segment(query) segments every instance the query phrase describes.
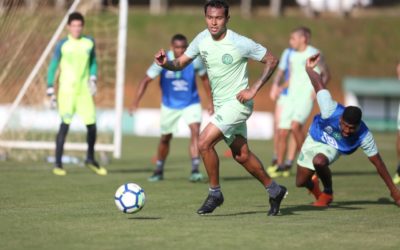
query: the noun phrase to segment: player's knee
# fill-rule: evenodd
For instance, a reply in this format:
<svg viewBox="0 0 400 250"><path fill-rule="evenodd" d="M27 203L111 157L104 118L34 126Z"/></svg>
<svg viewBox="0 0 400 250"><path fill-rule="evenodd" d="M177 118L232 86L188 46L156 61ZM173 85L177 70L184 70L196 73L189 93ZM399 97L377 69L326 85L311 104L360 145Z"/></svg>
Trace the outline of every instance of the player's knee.
<svg viewBox="0 0 400 250"><path fill-rule="evenodd" d="M192 136L197 136L198 138L200 131L199 126L197 126L191 125L190 127L190 131Z"/></svg>
<svg viewBox="0 0 400 250"><path fill-rule="evenodd" d="M198 144L197 144L199 152L203 152L208 150L210 146L211 145L207 142L208 141L203 138L205 137L200 137L198 141Z"/></svg>
<svg viewBox="0 0 400 250"><path fill-rule="evenodd" d="M165 144L169 145L168 144L170 143L172 136L170 135L163 135L160 140L160 143Z"/></svg>
<svg viewBox="0 0 400 250"><path fill-rule="evenodd" d="M298 122L292 122L291 126L291 130L294 131L301 131L302 129L302 125Z"/></svg>
<svg viewBox="0 0 400 250"><path fill-rule="evenodd" d="M313 164L315 168L319 168L328 166L329 165L329 161L325 155L321 154L317 154L313 159Z"/></svg>
<svg viewBox="0 0 400 250"><path fill-rule="evenodd" d="M249 159L249 152L243 151L245 152L240 152L237 154L235 154L234 152L233 157L235 160L236 161L240 164L242 164L248 161Z"/></svg>
<svg viewBox="0 0 400 250"><path fill-rule="evenodd" d="M279 129L278 131L279 139L280 139L284 140L288 135L288 130L284 129Z"/></svg>
<svg viewBox="0 0 400 250"><path fill-rule="evenodd" d="M296 178L296 183L295 183L297 188L298 187L301 188L299 187L304 187L306 182L305 181L303 178Z"/></svg>

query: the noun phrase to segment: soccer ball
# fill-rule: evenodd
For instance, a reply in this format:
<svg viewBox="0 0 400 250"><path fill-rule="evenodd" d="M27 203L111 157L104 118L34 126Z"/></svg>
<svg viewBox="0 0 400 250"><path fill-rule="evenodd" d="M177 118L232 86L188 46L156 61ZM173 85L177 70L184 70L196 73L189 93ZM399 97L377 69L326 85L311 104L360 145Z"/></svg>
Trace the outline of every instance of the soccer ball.
<svg viewBox="0 0 400 250"><path fill-rule="evenodd" d="M118 188L115 194L115 203L118 209L125 213L129 213L130 214L135 213L141 210L143 207L145 203L145 194L143 189L138 185L134 183L126 183Z"/></svg>

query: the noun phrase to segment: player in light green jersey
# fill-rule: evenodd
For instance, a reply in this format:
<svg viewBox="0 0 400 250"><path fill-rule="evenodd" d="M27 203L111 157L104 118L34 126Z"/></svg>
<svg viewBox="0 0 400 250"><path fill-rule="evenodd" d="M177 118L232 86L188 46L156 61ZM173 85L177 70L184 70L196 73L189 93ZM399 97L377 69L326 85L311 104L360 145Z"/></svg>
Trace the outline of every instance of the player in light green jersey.
<svg viewBox="0 0 400 250"><path fill-rule="evenodd" d="M225 0L211 0L206 2L204 10L207 29L199 33L183 55L173 60L168 60L166 54L163 49L156 53L155 58L157 64L169 70L181 70L199 55L206 67L211 84L215 114L200 135L199 142L199 150L209 178L209 193L203 205L198 209L197 214L204 214L212 213L216 207L221 206L224 200L219 183L219 159L214 146L223 139L231 149L233 158L251 174L262 183L269 193L270 208L267 215L274 216L278 214L281 202L287 193L286 188L277 184L267 175L261 162L249 149L247 141L247 131L246 122L253 110L253 99L261 88L271 76L278 63L277 58L263 46L246 37L240 35L226 28L229 18L229 7ZM265 64L262 75L253 85L249 87L247 66L248 58Z"/></svg>

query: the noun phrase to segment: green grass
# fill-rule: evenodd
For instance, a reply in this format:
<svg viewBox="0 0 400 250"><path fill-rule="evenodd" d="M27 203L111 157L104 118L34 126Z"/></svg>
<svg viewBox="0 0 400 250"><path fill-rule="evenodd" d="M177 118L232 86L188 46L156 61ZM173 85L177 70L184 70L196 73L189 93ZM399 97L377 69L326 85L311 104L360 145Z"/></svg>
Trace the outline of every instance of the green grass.
<svg viewBox="0 0 400 250"><path fill-rule="evenodd" d="M66 177L52 176L50 164L39 162L0 162L0 249L212 249L354 249L399 249L399 209L393 204L385 186L361 151L350 157L343 157L333 166L335 195L335 200L330 209L315 209L309 205L313 199L306 191L295 187L293 177L277 180L288 187L289 195L282 205L282 216L272 218L266 216L267 196L264 188L231 159L221 158L221 182L226 202L210 216L198 216L195 212L207 195L207 183L192 184L187 181L190 163L187 154L187 139L174 139L171 154L166 166L165 181L157 183L149 183L146 179L151 173L152 167L149 161L155 150L157 143L157 138L124 137L123 158L108 165L109 175L105 177L96 176L84 168L67 166L68 173ZM147 200L144 209L137 214L131 215L122 214L115 206L113 196L118 186L126 182L136 182L145 189ZM378 134L376 138L382 154L393 173L396 160L394 151L395 137L390 134ZM260 141L251 141L250 146L263 162L268 163L272 146L270 142ZM220 144L217 151L222 153L227 146Z"/></svg>

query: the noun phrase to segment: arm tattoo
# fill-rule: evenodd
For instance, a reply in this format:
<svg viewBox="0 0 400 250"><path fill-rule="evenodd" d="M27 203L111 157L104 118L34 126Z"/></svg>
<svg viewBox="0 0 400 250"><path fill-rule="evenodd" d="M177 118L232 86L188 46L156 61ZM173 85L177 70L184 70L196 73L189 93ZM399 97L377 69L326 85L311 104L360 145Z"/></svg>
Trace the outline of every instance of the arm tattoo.
<svg viewBox="0 0 400 250"><path fill-rule="evenodd" d="M257 82L254 87L255 87L257 91L267 82L275 70L277 66L278 62L278 59L269 52L266 55L264 60L262 61L265 61L265 66L262 74L260 78Z"/></svg>

